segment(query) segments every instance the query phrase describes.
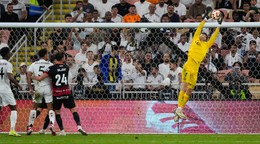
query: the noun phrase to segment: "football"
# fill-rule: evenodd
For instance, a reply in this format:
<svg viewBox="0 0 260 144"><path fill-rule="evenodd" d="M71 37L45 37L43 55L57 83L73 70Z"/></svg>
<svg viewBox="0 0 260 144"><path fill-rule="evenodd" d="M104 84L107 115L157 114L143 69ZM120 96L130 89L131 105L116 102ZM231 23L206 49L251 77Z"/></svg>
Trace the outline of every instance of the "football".
<svg viewBox="0 0 260 144"><path fill-rule="evenodd" d="M213 10L211 14L211 18L215 20L218 20L220 16L221 12L218 10Z"/></svg>

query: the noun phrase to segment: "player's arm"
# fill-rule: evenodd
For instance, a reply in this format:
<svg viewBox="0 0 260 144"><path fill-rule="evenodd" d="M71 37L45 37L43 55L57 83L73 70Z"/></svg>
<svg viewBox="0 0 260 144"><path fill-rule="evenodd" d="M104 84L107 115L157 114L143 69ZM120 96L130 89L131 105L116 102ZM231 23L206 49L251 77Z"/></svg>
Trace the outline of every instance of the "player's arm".
<svg viewBox="0 0 260 144"><path fill-rule="evenodd" d="M40 81L48 77L49 76L48 73L44 73L40 76L32 76L31 78L34 80Z"/></svg>
<svg viewBox="0 0 260 144"><path fill-rule="evenodd" d="M29 71L27 73L27 82L30 93L31 95L33 91L33 88L31 84L32 79L31 78L33 73Z"/></svg>
<svg viewBox="0 0 260 144"><path fill-rule="evenodd" d="M16 81L16 78L15 80L12 73L7 73L8 79L13 83L21 90L22 90L22 86Z"/></svg>
<svg viewBox="0 0 260 144"><path fill-rule="evenodd" d="M206 21L204 19L199 25L197 28L196 32L195 30L194 38L199 38L199 36L201 33L203 27Z"/></svg>
<svg viewBox="0 0 260 144"><path fill-rule="evenodd" d="M217 27L214 32L211 36L208 42L207 43L208 47L210 48L214 43L219 33L220 29L220 27Z"/></svg>

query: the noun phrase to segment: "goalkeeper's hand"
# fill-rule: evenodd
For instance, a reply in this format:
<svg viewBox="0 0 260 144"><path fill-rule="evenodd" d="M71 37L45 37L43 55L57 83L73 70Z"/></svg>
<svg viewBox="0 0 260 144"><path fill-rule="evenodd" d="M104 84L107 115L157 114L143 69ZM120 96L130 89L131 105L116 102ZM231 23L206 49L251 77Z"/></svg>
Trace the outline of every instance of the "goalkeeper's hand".
<svg viewBox="0 0 260 144"><path fill-rule="evenodd" d="M222 24L224 18L224 14L221 10L220 12L219 19L217 20L219 24Z"/></svg>
<svg viewBox="0 0 260 144"><path fill-rule="evenodd" d="M211 18L212 11L213 11L211 7L207 7L205 11L205 13L203 17L204 20L206 18L207 19Z"/></svg>

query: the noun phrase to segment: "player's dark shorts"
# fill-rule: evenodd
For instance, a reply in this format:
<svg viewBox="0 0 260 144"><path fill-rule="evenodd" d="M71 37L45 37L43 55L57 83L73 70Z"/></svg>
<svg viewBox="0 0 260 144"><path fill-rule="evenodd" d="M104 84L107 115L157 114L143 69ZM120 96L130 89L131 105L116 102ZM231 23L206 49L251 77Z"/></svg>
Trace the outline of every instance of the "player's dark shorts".
<svg viewBox="0 0 260 144"><path fill-rule="evenodd" d="M62 105L63 104L65 108L70 108L68 109L73 108L76 106L74 100L73 96L71 95L69 96L54 96L53 99L53 108L54 110L58 110L61 109Z"/></svg>
<svg viewBox="0 0 260 144"><path fill-rule="evenodd" d="M46 109L47 107L47 105L44 98L42 98L42 103L39 103L38 106L39 108Z"/></svg>

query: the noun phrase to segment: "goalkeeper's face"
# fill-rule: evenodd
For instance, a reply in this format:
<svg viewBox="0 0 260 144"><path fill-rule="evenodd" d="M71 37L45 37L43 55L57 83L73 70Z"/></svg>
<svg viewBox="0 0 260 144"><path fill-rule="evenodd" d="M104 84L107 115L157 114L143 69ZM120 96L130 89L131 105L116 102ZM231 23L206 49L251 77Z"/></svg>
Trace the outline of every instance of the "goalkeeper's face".
<svg viewBox="0 0 260 144"><path fill-rule="evenodd" d="M207 35L203 33L199 35L201 36L199 37L200 39L200 41L207 41Z"/></svg>

